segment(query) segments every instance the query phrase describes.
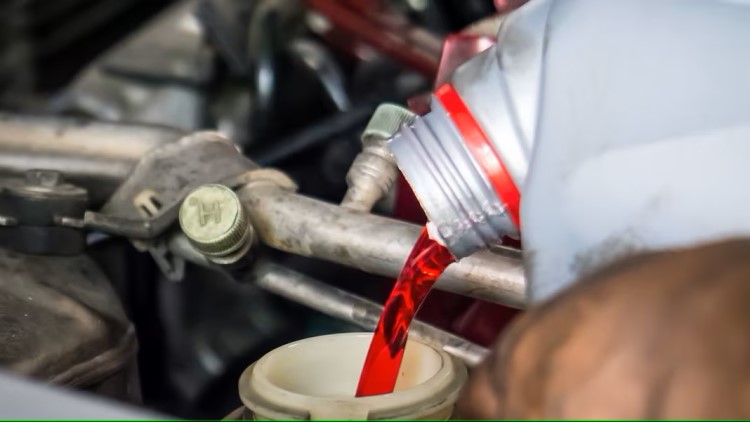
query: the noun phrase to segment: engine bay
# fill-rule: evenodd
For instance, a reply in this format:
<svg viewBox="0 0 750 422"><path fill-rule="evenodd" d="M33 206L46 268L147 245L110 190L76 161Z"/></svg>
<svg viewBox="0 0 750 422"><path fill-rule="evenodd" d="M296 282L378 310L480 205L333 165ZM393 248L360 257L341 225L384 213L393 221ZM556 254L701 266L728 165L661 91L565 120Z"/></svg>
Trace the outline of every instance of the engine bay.
<svg viewBox="0 0 750 422"><path fill-rule="evenodd" d="M276 347L311 336L374 330L384 301L426 219L406 180L383 160L378 144L396 129L374 119L381 104L400 104L419 115L429 108L429 93L465 61L492 45L508 2L485 0L398 1L296 0L64 0L6 2L1 6L3 19L0 109L0 361L4 378L24 386L6 390L25 393L25 378L95 395L83 395L96 406L119 402L148 413L193 419L226 417L241 406L236 383L247 366ZM442 275L411 328L411 336L438 346L470 367L479 362L507 323L525 303L525 279L517 240L508 238L491 249L461 260ZM206 220L238 220L222 234L200 232ZM78 417L86 406L62 403L54 418ZM9 394L0 400L29 410L18 417L35 417L37 409ZM238 206L211 207L214 195L225 195ZM183 210L186 203L197 204L193 214ZM198 190L219 185L227 192Z"/></svg>

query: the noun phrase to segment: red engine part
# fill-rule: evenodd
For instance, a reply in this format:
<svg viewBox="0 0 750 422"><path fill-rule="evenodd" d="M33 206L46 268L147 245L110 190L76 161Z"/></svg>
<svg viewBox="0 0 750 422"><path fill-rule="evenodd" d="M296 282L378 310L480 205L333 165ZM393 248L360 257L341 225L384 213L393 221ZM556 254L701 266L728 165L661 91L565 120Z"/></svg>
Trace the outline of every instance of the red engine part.
<svg viewBox="0 0 750 422"><path fill-rule="evenodd" d="M332 43L358 57L363 57L362 45L372 48L402 64L431 78L437 76L442 39L433 34L412 24L401 15L389 11L383 1L367 0L304 0L311 11L325 18L330 25L319 28L320 35Z"/></svg>

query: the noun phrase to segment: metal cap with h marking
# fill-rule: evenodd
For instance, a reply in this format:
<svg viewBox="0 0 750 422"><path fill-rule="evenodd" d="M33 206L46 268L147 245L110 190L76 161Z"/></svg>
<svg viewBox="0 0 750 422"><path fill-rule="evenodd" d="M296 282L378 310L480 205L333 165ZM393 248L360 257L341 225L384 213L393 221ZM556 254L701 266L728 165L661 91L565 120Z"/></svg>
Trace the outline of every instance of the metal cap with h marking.
<svg viewBox="0 0 750 422"><path fill-rule="evenodd" d="M179 214L179 220L181 228L195 249L208 257L226 257L242 250L250 242L251 232L245 209L236 194L230 189L221 185L212 184L201 186L189 194L182 203Z"/></svg>

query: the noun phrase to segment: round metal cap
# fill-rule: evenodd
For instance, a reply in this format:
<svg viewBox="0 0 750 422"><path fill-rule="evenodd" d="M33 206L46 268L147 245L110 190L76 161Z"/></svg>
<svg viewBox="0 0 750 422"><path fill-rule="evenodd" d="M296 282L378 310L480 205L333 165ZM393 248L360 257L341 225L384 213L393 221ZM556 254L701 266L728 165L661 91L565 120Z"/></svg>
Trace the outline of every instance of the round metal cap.
<svg viewBox="0 0 750 422"><path fill-rule="evenodd" d="M236 194L230 189L224 186L211 184L201 186L189 194L182 203L179 214L180 227L196 250L208 256L226 256L245 246L249 238L249 223L243 206Z"/></svg>

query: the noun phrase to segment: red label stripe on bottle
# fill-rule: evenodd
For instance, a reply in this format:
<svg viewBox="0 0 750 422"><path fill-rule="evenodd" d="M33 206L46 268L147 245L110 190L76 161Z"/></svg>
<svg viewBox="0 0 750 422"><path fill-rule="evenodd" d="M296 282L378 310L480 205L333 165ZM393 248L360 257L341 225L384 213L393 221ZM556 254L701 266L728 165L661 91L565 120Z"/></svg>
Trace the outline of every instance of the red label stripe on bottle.
<svg viewBox="0 0 750 422"><path fill-rule="evenodd" d="M480 167L488 177L492 186L504 205L514 225L520 229L520 217L519 213L520 195L518 188L505 167L499 154L493 147L488 138L471 113L453 86L447 83L437 89L434 94L441 103L463 138L465 144Z"/></svg>

